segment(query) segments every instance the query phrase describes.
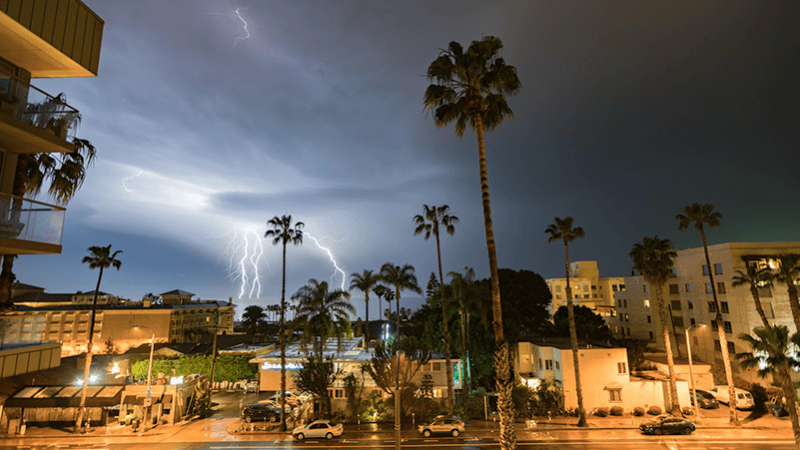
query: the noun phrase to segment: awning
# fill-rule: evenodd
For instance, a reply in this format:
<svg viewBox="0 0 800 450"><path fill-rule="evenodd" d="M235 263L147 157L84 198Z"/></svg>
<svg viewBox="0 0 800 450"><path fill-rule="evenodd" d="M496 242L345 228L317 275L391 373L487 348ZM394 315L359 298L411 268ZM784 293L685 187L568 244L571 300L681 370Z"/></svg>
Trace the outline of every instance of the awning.
<svg viewBox="0 0 800 450"><path fill-rule="evenodd" d="M73 386L30 386L20 390L4 402L5 407L41 408L56 407L79 407L81 398L81 388ZM104 407L119 404L123 388L123 386L89 386L87 390L86 407Z"/></svg>

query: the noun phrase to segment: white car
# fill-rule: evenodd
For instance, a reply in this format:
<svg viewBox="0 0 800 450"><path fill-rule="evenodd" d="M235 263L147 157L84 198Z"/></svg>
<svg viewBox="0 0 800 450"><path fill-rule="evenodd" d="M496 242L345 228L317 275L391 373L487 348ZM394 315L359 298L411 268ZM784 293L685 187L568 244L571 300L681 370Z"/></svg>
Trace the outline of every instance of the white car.
<svg viewBox="0 0 800 450"><path fill-rule="evenodd" d="M418 426L418 430L423 436L427 438L434 434L448 434L454 437L457 437L465 432L464 422L460 418L453 416L438 416L429 423Z"/></svg>
<svg viewBox="0 0 800 450"><path fill-rule="evenodd" d="M733 388L736 396L736 405L737 409L750 409L754 407L755 403L751 393L743 389L737 388ZM716 401L730 405L730 400L729 395L728 386L724 385L720 385L714 387L708 391L718 400Z"/></svg>
<svg viewBox="0 0 800 450"><path fill-rule="evenodd" d="M343 425L340 423L335 423L328 420L317 420L304 426L296 427L292 432L293 437L298 440L303 440L306 438L324 438L329 440L335 437L341 436L343 429Z"/></svg>

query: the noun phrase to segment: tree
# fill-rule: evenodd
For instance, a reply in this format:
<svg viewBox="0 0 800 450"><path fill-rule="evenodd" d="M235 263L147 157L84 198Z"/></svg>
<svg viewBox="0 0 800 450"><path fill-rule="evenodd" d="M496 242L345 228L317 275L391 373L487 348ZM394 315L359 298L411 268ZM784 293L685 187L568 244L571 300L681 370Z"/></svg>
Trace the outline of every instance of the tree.
<svg viewBox="0 0 800 450"><path fill-rule="evenodd" d="M612 338L612 334L603 317L597 314L588 307L581 305L573 305L574 314L572 315L574 320L576 333L579 340L588 341L607 342ZM554 326L554 336L559 337L571 337L568 311L567 306L561 305L553 316Z"/></svg>
<svg viewBox="0 0 800 450"><path fill-rule="evenodd" d="M382 306L381 300L385 297L391 309L391 301L393 298L393 294L389 288L383 285L379 284L373 288L373 292L375 293L378 298L378 307L382 310Z"/></svg>
<svg viewBox="0 0 800 450"><path fill-rule="evenodd" d="M764 328L757 328L753 330L754 336L744 333L738 335L739 339L748 343L752 351L735 354L741 368L749 369L758 369L758 375L762 378L772 377L778 381L782 389L792 424L796 446L800 449L800 424L798 420L797 405L797 395L791 377L791 370L798 371L800 367L800 361L797 355L797 349L800 345L800 334L796 333L790 337L788 328L784 326L775 325Z"/></svg>
<svg viewBox="0 0 800 450"><path fill-rule="evenodd" d="M762 306L759 294L759 287L771 286L773 277L771 272L768 267L760 268L756 265L748 264L745 273L738 269L735 276L731 279L733 287L744 286L748 287L752 296L757 311L765 328L769 328L770 325Z"/></svg>
<svg viewBox="0 0 800 450"><path fill-rule="evenodd" d="M82 185L85 179L86 171L93 163L96 152L95 147L87 140L75 138L73 142L75 150L71 152L54 154L46 153L21 153L17 155L16 168L12 189L12 194L18 198L13 199L10 212L12 216L21 214L22 203L20 199L30 195L37 196L46 182L50 183L48 193L59 205L66 205ZM13 263L17 255L5 254L3 258L0 274L0 310L5 310L11 307L12 287L16 278L13 272ZM64 94L59 94L58 99L62 98Z"/></svg>
<svg viewBox="0 0 800 450"><path fill-rule="evenodd" d="M324 359L316 355L311 355L299 370L297 370L293 376L293 380L296 388L301 392L313 394L320 400L322 407L322 413L324 417L330 417L332 411L331 404L331 399L328 393L328 389L336 380L341 374L341 369L336 369L334 364L330 358Z"/></svg>
<svg viewBox="0 0 800 450"><path fill-rule="evenodd" d="M474 276L474 270L466 266L463 274L453 271L449 272L448 275L451 279L451 287L454 300L458 306L460 322L460 339L462 364L460 365L461 369L462 391L464 404L466 404L471 389L469 377L468 326L471 306L468 299L470 298L466 292L469 286L473 282Z"/></svg>
<svg viewBox="0 0 800 450"><path fill-rule="evenodd" d="M307 284L299 289L292 299L297 305L295 320L303 327L303 333L300 339L301 343L307 344L316 338L316 342L312 343L314 350L317 354L319 359L323 358L328 338L335 337L337 341L337 346L341 346L341 338L350 328L349 314L355 314L356 310L349 301L350 293L339 289L328 292L328 283L324 281L320 282L312 278Z"/></svg>
<svg viewBox="0 0 800 450"><path fill-rule="evenodd" d="M441 260L440 237L440 228L444 229L446 233L452 236L455 231L455 225L459 219L454 215L449 214L449 205L437 206L430 206L423 204L423 215L416 215L413 220L416 225L414 235L423 234L426 241L433 235L436 241L437 256L440 285L444 285L442 265ZM450 338L448 330L448 320L447 307L444 289L440 289L443 314L443 319L446 367L446 372L448 392L447 405L449 415L453 415L454 407L453 370L451 358L450 343Z"/></svg>
<svg viewBox="0 0 800 450"><path fill-rule="evenodd" d="M798 292L795 284L800 276L800 255L794 254L780 256L780 263L777 271L775 272L774 277L779 283L786 285L790 305L796 329L800 331L800 303L798 300Z"/></svg>
<svg viewBox="0 0 800 450"><path fill-rule="evenodd" d="M429 362L431 356L429 350L425 347L413 336L398 337L388 342L377 342L373 354L368 364L364 365L363 369L381 390L390 395L396 395L394 387L396 380L401 392L407 387L413 385L412 381L421 367ZM398 361L396 354L401 349L405 356ZM397 410L395 414L401 414Z"/></svg>
<svg viewBox="0 0 800 450"><path fill-rule="evenodd" d="M507 65L499 53L503 46L501 39L488 35L479 41L473 41L466 52L458 42L453 41L427 69L427 78L435 83L427 87L423 100L426 110L433 110L436 127L443 127L454 121L457 136L461 138L468 124L475 130L478 144L480 175L485 231L489 261L492 297L493 327L495 338L495 349L498 401L500 416L500 444L504 450L516 447L512 398L513 381L511 377L509 347L503 335L502 309L495 240L493 233L484 131L495 129L506 119L514 116L506 101L505 95L514 95L522 88L514 66Z"/></svg>
<svg viewBox="0 0 800 450"><path fill-rule="evenodd" d="M251 333L255 333L257 328L263 324L266 318L266 314L263 307L256 305L250 305L245 308L245 311L242 316L242 325Z"/></svg>
<svg viewBox="0 0 800 450"><path fill-rule="evenodd" d="M401 267L388 262L381 267L380 274L381 280L385 283L395 288L394 294L394 298L396 302L397 320L397 337L400 333L400 295L402 290L409 290L419 294L423 291L418 287L416 277L414 274L414 267L408 264Z"/></svg>
<svg viewBox="0 0 800 450"><path fill-rule="evenodd" d="M730 399L730 422L739 425L733 376L728 346L728 341L723 325L723 318L720 305L718 301L716 286L713 275L714 271L710 261L704 226L715 227L720 226L721 213L713 211L715 206L708 204L702 205L695 203L682 209L683 213L675 215L675 219L679 221L678 231L688 228L691 224L700 232L705 256L707 273L709 278L716 315L715 320L718 325L718 334L720 343L721 353L727 381Z"/></svg>
<svg viewBox="0 0 800 450"><path fill-rule="evenodd" d="M98 281L93 296L91 317L88 332L88 340L87 349L79 410L76 422L75 431L77 434L82 428L82 423L85 412L85 408L87 395L87 388L90 375L91 363L93 351L93 342L96 317L96 309L98 296L100 291L100 287L104 270L110 267L113 267L119 270L121 266L121 261L115 258L123 251L118 250L111 254L111 244L105 247L97 246L90 246L87 251L91 254L82 258L82 263L87 264L91 270L99 269Z"/></svg>
<svg viewBox="0 0 800 450"><path fill-rule="evenodd" d="M380 277L371 270L364 270L362 274L354 273L351 274L351 282L349 288L350 290L357 289L365 293L365 318L366 322L365 343L366 348L368 349L370 341L369 331L369 297L370 291L380 282Z"/></svg>
<svg viewBox="0 0 800 450"><path fill-rule="evenodd" d="M586 415L583 403L583 394L580 373L578 349L578 341L576 329L572 294L570 282L569 253L569 243L577 238L584 237L584 232L581 227L573 228L573 217L567 217L563 219L556 217L553 224L549 225L545 231L546 234L549 234L548 243L559 241L563 241L565 254L566 288L568 319L569 333L572 351L576 389L578 403L579 427L587 427Z"/></svg>
<svg viewBox="0 0 800 450"><path fill-rule="evenodd" d="M672 269L677 252L672 248L669 239L660 239L656 236L652 238L644 237L641 243L635 243L629 255L633 261L635 269L643 276L644 280L656 290L656 301L660 319L667 358L670 386L671 413L678 416L681 412L677 392L675 370L666 310L663 293L663 286L667 281Z"/></svg>
<svg viewBox="0 0 800 450"><path fill-rule="evenodd" d="M296 222L293 229L291 215L284 215L280 217L275 216L267 222L268 229L265 234L265 238L273 238L273 245L282 244L283 249L282 256L282 285L280 309L280 325L279 334L280 340L281 370L281 431L286 431L285 414L286 405L285 401L286 381L286 322L285 318L286 306L285 298L286 276L286 252L287 242L296 245L302 244L303 236L302 228L304 227L304 222Z"/></svg>

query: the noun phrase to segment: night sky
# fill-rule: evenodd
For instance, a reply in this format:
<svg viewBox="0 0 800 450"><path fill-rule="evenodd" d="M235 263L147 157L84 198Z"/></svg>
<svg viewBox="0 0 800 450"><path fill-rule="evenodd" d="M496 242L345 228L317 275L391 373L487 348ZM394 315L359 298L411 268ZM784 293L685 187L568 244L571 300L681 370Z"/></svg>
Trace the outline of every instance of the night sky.
<svg viewBox="0 0 800 450"><path fill-rule="evenodd" d="M263 238L268 218L289 213L328 248L347 275L387 263L414 264L422 289L436 266L435 243L413 235L413 216L422 213L422 205L448 204L459 219L455 235L441 238L444 272L473 267L479 278L488 276L475 134L457 138L453 126L437 129L422 105L426 68L452 40L467 44L489 34L503 39L505 61L516 67L524 89L508 101L515 115L485 139L499 267L534 270L547 278L563 276L563 245L547 244L544 229L557 217L572 216L587 235L570 245L571 260L597 260L603 277L630 274L629 248L644 236L667 237L680 249L702 245L695 230L678 232L674 217L683 206L696 202L714 204L723 215L722 227L708 231L709 243L800 240L798 113L800 66L797 2L646 1L614 2L464 1L338 2L122 1L83 0L106 22L97 78L37 80L33 83L53 95L63 91L84 117L77 136L93 141L99 155L82 188L68 206L61 255L21 256L14 266L19 280L57 293L94 289L98 274L79 262L91 244L123 249L121 271L106 271L101 289L130 299L179 288L205 299L233 299L238 304L272 304L280 298L281 249ZM302 246L288 248L287 298L311 277L341 285L342 279L327 256L307 237ZM238 263L242 253L230 256L243 237L262 243L264 254L258 271L261 287L247 285L242 296L241 278L229 275L229 262ZM353 292L354 303L363 316L363 293ZM405 293L402 303L412 307L420 301Z"/></svg>

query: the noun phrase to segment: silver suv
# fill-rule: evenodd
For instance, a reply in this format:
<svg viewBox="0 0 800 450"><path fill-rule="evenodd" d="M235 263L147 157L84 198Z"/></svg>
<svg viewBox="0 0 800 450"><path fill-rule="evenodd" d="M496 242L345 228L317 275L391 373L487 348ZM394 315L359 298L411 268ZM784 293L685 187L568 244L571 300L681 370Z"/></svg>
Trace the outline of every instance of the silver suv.
<svg viewBox="0 0 800 450"><path fill-rule="evenodd" d="M457 417L443 416L436 416L430 423L418 426L418 428L421 434L425 437L429 437L433 434L448 434L454 437L456 437L465 432L464 421Z"/></svg>

